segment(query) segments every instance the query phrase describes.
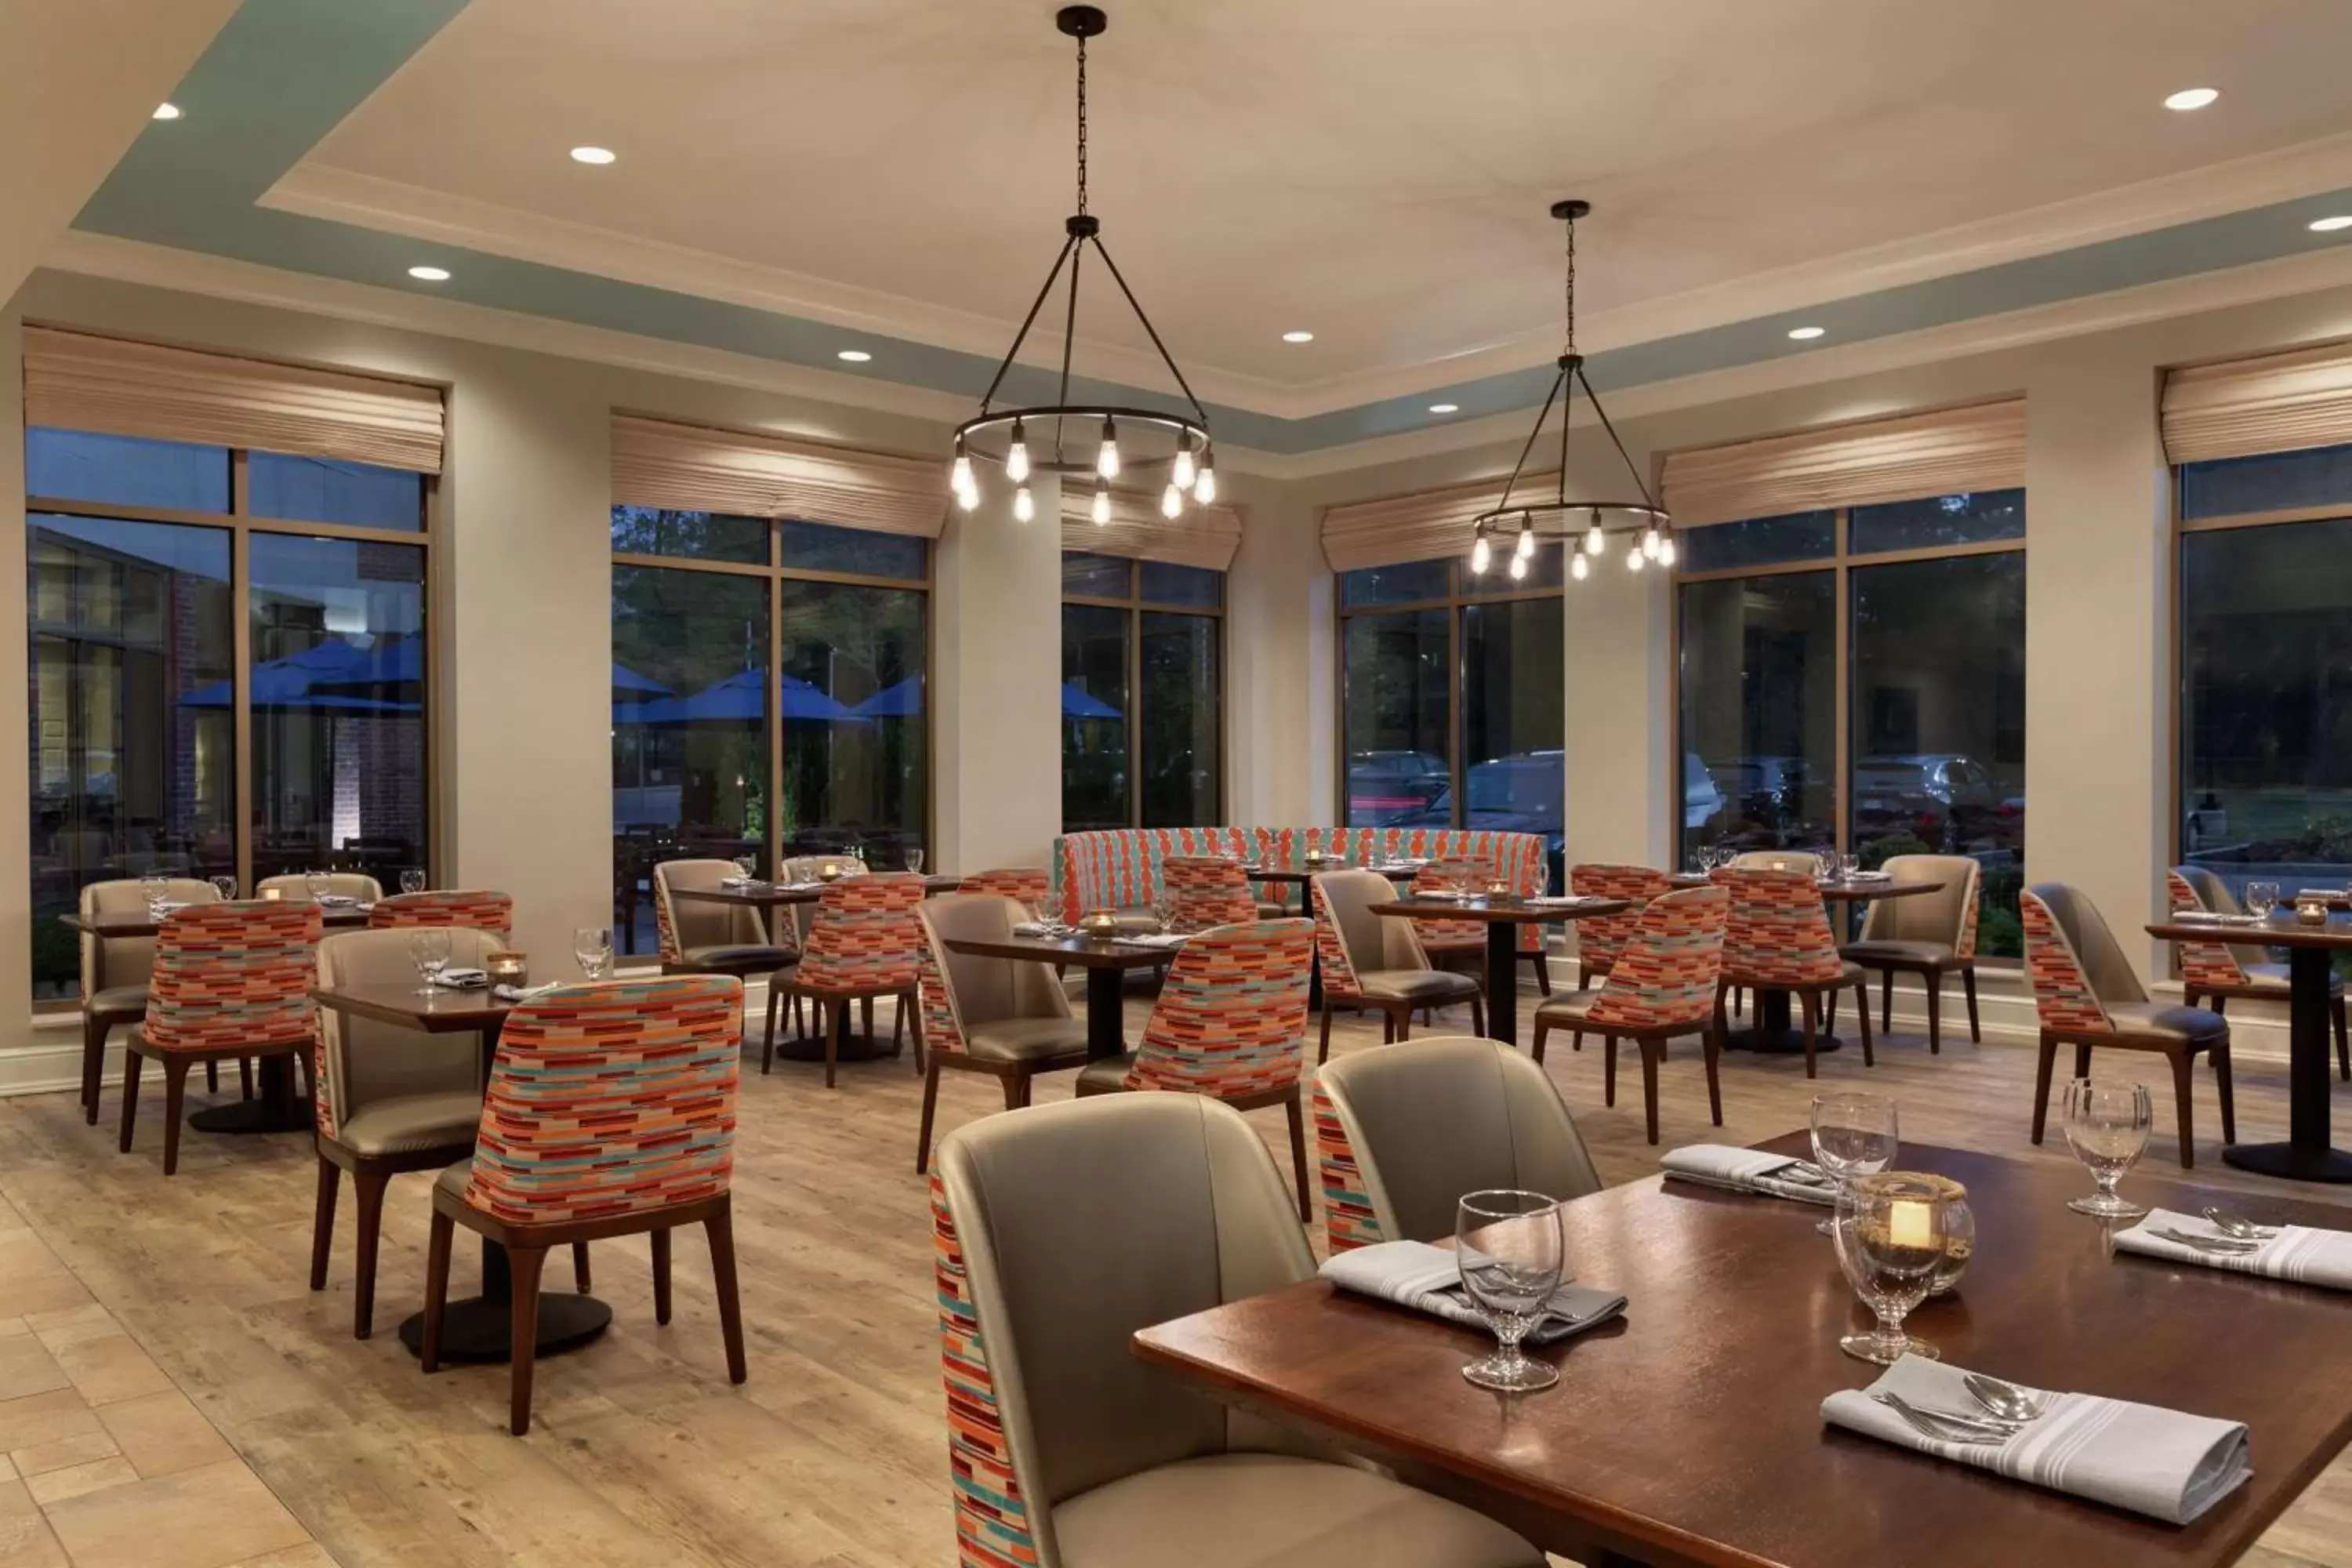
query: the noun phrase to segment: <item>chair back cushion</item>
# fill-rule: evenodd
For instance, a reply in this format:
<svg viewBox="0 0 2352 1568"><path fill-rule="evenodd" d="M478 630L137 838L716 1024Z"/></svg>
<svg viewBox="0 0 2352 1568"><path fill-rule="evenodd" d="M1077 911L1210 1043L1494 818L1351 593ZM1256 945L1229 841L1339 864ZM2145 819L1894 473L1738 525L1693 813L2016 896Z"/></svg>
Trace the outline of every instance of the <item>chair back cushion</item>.
<svg viewBox="0 0 2352 1568"><path fill-rule="evenodd" d="M1096 1095L967 1123L941 1142L933 1180L936 1274L961 1561L994 1565L1055 1562L1050 1510L1077 1493L1160 1465L1224 1452L1258 1426L1137 1360L1129 1343L1136 1330L1307 1279L1315 1268L1286 1190L1262 1140L1236 1111L1199 1095Z"/></svg>
<svg viewBox="0 0 2352 1568"><path fill-rule="evenodd" d="M1640 928L1643 909L1652 900L1672 890L1674 885L1664 871L1642 866L1587 862L1570 868L1569 889L1576 895L1628 900L1633 907L1619 914L1583 918L1572 922L1579 964L1593 972L1605 972Z"/></svg>
<svg viewBox="0 0 2352 1568"><path fill-rule="evenodd" d="M148 984L154 963L157 938L146 936L100 937L85 931L79 938L81 991L85 1000L100 989ZM79 911L85 917L111 912L145 912L147 900L139 879L117 879L85 884L79 892ZM188 905L219 902L218 893L209 881L184 878L169 879L166 901Z"/></svg>
<svg viewBox="0 0 2352 1568"><path fill-rule="evenodd" d="M511 934L513 900L507 893L484 889L452 889L394 895L377 901L370 913L369 926L373 929L444 926L466 927L490 931L505 939Z"/></svg>
<svg viewBox="0 0 2352 1568"><path fill-rule="evenodd" d="M1943 885L1933 893L1875 900L1869 903L1860 940L1867 942L1892 941L1934 942L1950 947L1956 958L1974 957L1981 889L1981 866L1972 856L1901 855L1888 858L1879 868L1898 882L1936 882Z"/></svg>
<svg viewBox="0 0 2352 1568"><path fill-rule="evenodd" d="M925 893L922 878L903 872L843 878L823 888L794 983L813 989L882 992L915 990L919 963L926 944L917 913Z"/></svg>
<svg viewBox="0 0 2352 1568"><path fill-rule="evenodd" d="M2172 913L2208 911L2235 914L2242 911L2238 900L2218 876L2203 867L2183 866L2171 868L2168 873L2168 907ZM2220 942L2183 942L2176 944L2183 982L2191 988L2243 986L2249 979L2235 950ZM2251 948L2250 952L2261 954L2261 948Z"/></svg>
<svg viewBox="0 0 2352 1568"><path fill-rule="evenodd" d="M481 1041L477 1034L431 1034L328 1008L320 1008L315 1066L314 1115L320 1133L334 1140L345 1121L371 1104L404 1096L478 1089L481 1072ZM352 930L325 934L317 950L318 981L320 989L381 986L414 990L422 983L408 951L409 930ZM496 934L470 927L451 930L450 966L480 968L502 942Z"/></svg>
<svg viewBox="0 0 2352 1568"><path fill-rule="evenodd" d="M1815 984L1838 981L1843 967L1813 871L1746 868L1734 866L1717 869L1711 879L1729 891L1731 900L1723 952L1723 973L1735 983L1752 985Z"/></svg>
<svg viewBox="0 0 2352 1568"><path fill-rule="evenodd" d="M839 879L868 875L871 868L859 857L845 854L810 854L785 858L780 861L776 874L778 881L796 884L821 880L829 868ZM786 945L803 944L817 910L816 904L802 903L789 906L791 935L778 937Z"/></svg>
<svg viewBox="0 0 2352 1568"><path fill-rule="evenodd" d="M1373 906L1395 898L1394 886L1381 874L1367 870L1340 870L1317 874L1310 881L1318 951L1325 993L1349 995L1359 994L1358 974L1390 969L1426 967L1425 962L1402 964L1389 962L1390 940L1383 927L1391 923L1371 910Z"/></svg>
<svg viewBox="0 0 2352 1568"><path fill-rule="evenodd" d="M1819 877L1822 862L1815 852L1797 849L1762 849L1738 853L1727 863L1731 868L1773 870L1801 872L1810 877Z"/></svg>
<svg viewBox="0 0 2352 1568"><path fill-rule="evenodd" d="M1239 860L1207 857L1170 857L1161 865L1166 895L1172 903L1175 927L1183 931L1203 931L1218 926L1253 922L1258 919L1256 900Z"/></svg>
<svg viewBox="0 0 2352 1568"><path fill-rule="evenodd" d="M318 907L307 903L215 901L168 913L160 927L144 1026L146 1040L163 1049L201 1049L312 1042L316 1007L310 996L316 972L315 950L322 929Z"/></svg>
<svg viewBox="0 0 2352 1568"><path fill-rule="evenodd" d="M918 981L923 1048L959 1054L968 1049L965 1030L992 1023L1024 1017L1071 1018L1068 996L1044 963L953 952L945 944L953 940L1002 942L1012 939L1014 922L1030 918L1024 906L1009 896L965 892L920 901L916 911L925 941Z"/></svg>
<svg viewBox="0 0 2352 1568"><path fill-rule="evenodd" d="M2043 883L2021 893L2020 910L2025 947L2025 963L2042 1028L2083 1033L2111 1034L2114 1027L2093 985L2069 926L2077 923L2079 896L2069 886Z"/></svg>
<svg viewBox="0 0 2352 1568"><path fill-rule="evenodd" d="M1586 1016L1591 1026L1635 1028L1702 1025L1713 1017L1731 900L1727 889L1711 887L1670 891L1652 900L1643 911L1637 931L1620 954Z"/></svg>
<svg viewBox="0 0 2352 1568"><path fill-rule="evenodd" d="M384 896L379 879L371 875L349 872L327 873L325 891L331 896L350 898L363 903L373 904ZM309 897L309 881L306 873L289 873L263 878L255 887L255 896L260 899L275 889L281 899L303 900Z"/></svg>
<svg viewBox="0 0 2352 1568"><path fill-rule="evenodd" d="M771 946L767 922L761 910L754 907L674 897L677 891L712 891L720 889L728 879L742 875L731 861L711 858L665 860L654 866L653 882L659 958L666 963L680 963L688 950L721 946ZM779 921L777 925L796 935L790 921ZM793 936L789 933L777 945L793 947Z"/></svg>
<svg viewBox="0 0 2352 1568"><path fill-rule="evenodd" d="M1493 860L1475 857L1455 856L1431 859L1414 874L1409 888L1413 894L1468 892L1484 892L1499 873ZM1415 930L1425 950L1434 948L1485 948L1487 929L1482 922L1468 921L1424 921L1415 922Z"/></svg>
<svg viewBox="0 0 2352 1568"><path fill-rule="evenodd" d="M467 1205L511 1223L551 1223L611 1217L700 1200L726 1192L730 1181L741 1027L742 984L730 976L694 975L608 981L558 989L517 1006L505 1022L491 1071L465 1196Z"/></svg>
<svg viewBox="0 0 2352 1568"><path fill-rule="evenodd" d="M1300 1072L1315 928L1308 920L1253 921L1223 924L1192 937L1178 953L1147 1023L1134 1065L1126 1080L1129 1089L1177 1090L1226 1098L1252 1096L1295 1088Z"/></svg>
<svg viewBox="0 0 2352 1568"><path fill-rule="evenodd" d="M959 891L968 895L992 895L1012 899L1024 908L1020 919L1037 919L1046 906L1050 890L1050 874L1043 868L1020 867L988 869L962 879Z"/></svg>
<svg viewBox="0 0 2352 1568"><path fill-rule="evenodd" d="M1336 1058L1317 1068L1312 1105L1330 1249L1335 1252L1389 1239L1437 1240L1454 1234L1457 1202L1464 1193L1488 1188L1531 1189L1562 1200L1599 1191L1601 1184L1559 1091L1540 1068L1512 1047L1473 1037L1415 1041Z"/></svg>

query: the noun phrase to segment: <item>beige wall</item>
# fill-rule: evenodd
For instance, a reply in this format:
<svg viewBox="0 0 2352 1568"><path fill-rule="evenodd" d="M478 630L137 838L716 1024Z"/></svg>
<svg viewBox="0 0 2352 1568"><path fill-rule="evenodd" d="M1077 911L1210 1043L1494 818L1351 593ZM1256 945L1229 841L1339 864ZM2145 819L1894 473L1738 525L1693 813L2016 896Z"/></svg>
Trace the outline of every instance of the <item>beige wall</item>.
<svg viewBox="0 0 2352 1568"><path fill-rule="evenodd" d="M30 784L25 752L11 748L16 765L0 766L0 1051L16 1043L5 1025L21 1015L23 999L31 995L30 858ZM7 562L12 582L23 584L26 547L23 459L21 374L0 374L0 561ZM0 734L21 738L28 734L28 605L22 590L0 594ZM0 358L12 367L21 363L21 319L14 304L0 305Z"/></svg>

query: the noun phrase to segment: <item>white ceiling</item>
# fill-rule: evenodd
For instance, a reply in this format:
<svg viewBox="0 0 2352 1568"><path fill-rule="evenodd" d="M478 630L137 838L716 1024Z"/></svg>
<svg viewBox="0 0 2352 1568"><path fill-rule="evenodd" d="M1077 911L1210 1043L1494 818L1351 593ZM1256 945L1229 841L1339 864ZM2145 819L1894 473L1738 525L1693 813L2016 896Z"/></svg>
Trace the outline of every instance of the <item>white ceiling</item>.
<svg viewBox="0 0 2352 1568"><path fill-rule="evenodd" d="M1110 33L1094 45L1093 204L1112 252L1205 396L1354 393L1448 381L1501 353L1524 362L1547 353L1559 317L1559 232L1543 215L1553 197L1579 194L1598 207L1581 236L1581 303L1595 339L1829 299L1908 269L1926 276L2168 221L2270 179L2322 190L2352 184L2352 5L2343 0L1112 0ZM1071 54L1043 0L476 0L291 173L274 199L408 231L984 353L1000 351L1051 260L1070 201ZM1135 348L1108 290L1090 287L1080 336ZM2164 110L2163 95L2193 84L2221 88L2221 103L2193 115ZM582 142L614 148L616 165L586 169L565 155ZM1295 326L1318 334L1304 348L1278 341Z"/></svg>

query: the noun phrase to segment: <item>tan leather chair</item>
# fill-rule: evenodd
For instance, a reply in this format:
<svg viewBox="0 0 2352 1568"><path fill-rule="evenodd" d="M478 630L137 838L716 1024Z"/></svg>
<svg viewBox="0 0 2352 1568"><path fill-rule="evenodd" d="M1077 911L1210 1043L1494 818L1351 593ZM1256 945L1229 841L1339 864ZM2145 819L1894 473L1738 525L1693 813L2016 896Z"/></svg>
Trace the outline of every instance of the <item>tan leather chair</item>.
<svg viewBox="0 0 2352 1568"><path fill-rule="evenodd" d="M331 872L327 875L327 892L330 897L349 898L364 904L374 904L384 897L381 882L372 875L346 872ZM257 899L267 898L273 888L282 899L303 900L310 896L307 874L289 873L262 879L256 886L254 896Z"/></svg>
<svg viewBox="0 0 2352 1568"><path fill-rule="evenodd" d="M1974 963L1982 868L1973 857L1906 854L1888 858L1880 868L1898 882L1942 882L1937 892L1874 900L1870 903L1860 939L1840 949L1844 959L1879 973L1881 984L1881 1030L1891 1028L1892 987L1896 973L1918 973L1925 991L1931 1055L1940 1051L1939 993L1946 975L1958 973L1963 984L1971 1040L1981 1043ZM1831 1027L1834 1027L1835 996L1831 997Z"/></svg>
<svg viewBox="0 0 2352 1568"><path fill-rule="evenodd" d="M1328 1059L1331 1016L1336 1009L1377 1010L1382 1014L1384 1042L1409 1038L1413 1010L1469 1003L1474 1033L1483 1033L1483 987L1475 977L1433 967L1409 919L1375 915L1371 907L1398 898L1392 881L1379 872L1357 869L1320 873L1310 881L1324 998L1318 1060Z"/></svg>
<svg viewBox="0 0 2352 1568"><path fill-rule="evenodd" d="M990 894L959 894L924 900L917 909L927 947L919 974L919 1016L918 1045L925 1058L925 1081L917 1162L918 1174L927 1171L940 1073L949 1068L986 1072L1000 1078L1007 1110L1029 1104L1034 1078L1043 1072L1083 1068L1088 1062L1086 1024L1073 1016L1066 992L1044 963L952 952L945 945L950 940L1010 942L1014 923L1034 917L1015 899Z"/></svg>
<svg viewBox="0 0 2352 1568"><path fill-rule="evenodd" d="M157 940L152 936L100 937L85 931L79 939L83 1031L81 1100L87 1123L95 1126L100 1097L105 1047L111 1029L121 1025L141 1023L145 1014ZM79 911L85 918L106 912L144 912L147 900L140 879L120 879L85 884L79 893ZM169 879L166 900L177 903L207 903L218 900L218 892L208 880L177 878ZM207 1062L207 1090L217 1089L217 1065ZM251 1094L250 1063L242 1063L247 1099Z"/></svg>
<svg viewBox="0 0 2352 1568"><path fill-rule="evenodd" d="M1566 1105L1541 1068L1508 1046L1483 1039L1444 1038L1412 1042L1388 1050L1357 1053L1317 1068L1312 1093L1325 1217L1331 1252L1391 1240L1435 1241L1454 1235L1457 1201L1464 1193L1494 1188L1530 1189L1563 1200L1600 1191L1602 1186Z"/></svg>
<svg viewBox="0 0 2352 1568"><path fill-rule="evenodd" d="M762 975L769 977L764 1051L772 1054L778 1015L784 991L782 972L799 963L799 939L772 939L762 910L750 906L675 898L677 890L712 890L740 872L730 860L682 859L659 862L654 868L653 880L662 973L666 974L716 973L744 979Z"/></svg>
<svg viewBox="0 0 2352 1568"><path fill-rule="evenodd" d="M1822 867L1820 856L1814 852L1791 849L1764 849L1739 853L1726 863L1733 868L1799 871L1816 877L1821 875Z"/></svg>
<svg viewBox="0 0 2352 1568"><path fill-rule="evenodd" d="M1039 1568L1542 1568L1544 1556L1497 1522L1367 1469L1328 1458L1308 1441L1220 1405L1135 1358L1129 1341L1138 1329L1308 1279L1315 1264L1265 1146L1237 1112L1197 1095L1137 1094L1073 1100L982 1120L942 1141L934 1182L937 1274L958 1536L995 1560L1033 1563Z"/></svg>

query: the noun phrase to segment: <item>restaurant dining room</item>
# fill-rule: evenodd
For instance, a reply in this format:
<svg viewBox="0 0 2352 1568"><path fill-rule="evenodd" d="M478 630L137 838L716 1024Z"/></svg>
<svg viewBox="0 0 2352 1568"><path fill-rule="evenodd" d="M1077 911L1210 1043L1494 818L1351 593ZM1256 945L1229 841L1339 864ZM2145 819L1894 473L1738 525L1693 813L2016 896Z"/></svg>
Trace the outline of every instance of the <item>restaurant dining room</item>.
<svg viewBox="0 0 2352 1568"><path fill-rule="evenodd" d="M1057 0L38 0L0 12L0 540L26 574L0 604L0 730L28 743L1 784L0 1568L1621 1568L2352 1567L2352 10L2335 0L1653 1Z"/></svg>

